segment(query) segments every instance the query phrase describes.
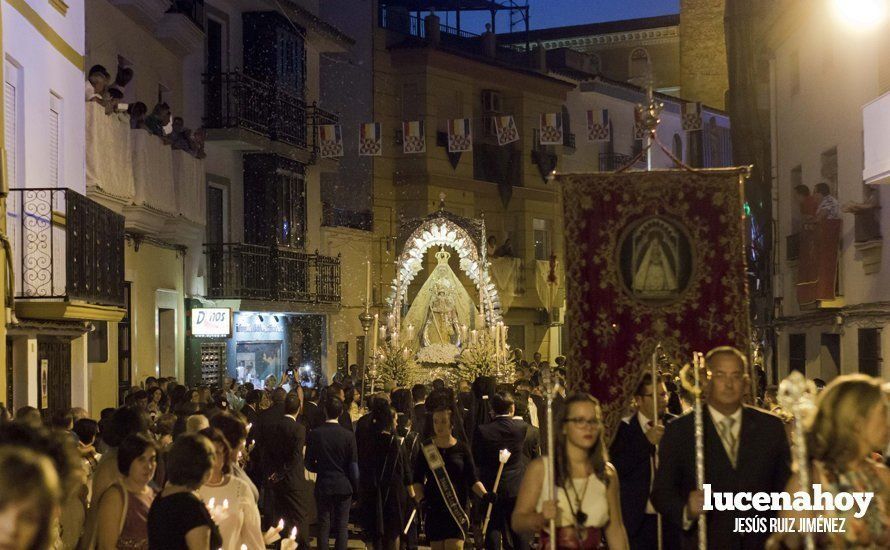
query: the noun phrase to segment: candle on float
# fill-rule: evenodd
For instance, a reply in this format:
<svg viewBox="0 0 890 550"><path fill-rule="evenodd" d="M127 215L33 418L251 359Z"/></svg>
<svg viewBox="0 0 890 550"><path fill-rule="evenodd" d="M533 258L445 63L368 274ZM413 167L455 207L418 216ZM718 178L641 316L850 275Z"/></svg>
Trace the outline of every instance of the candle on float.
<svg viewBox="0 0 890 550"><path fill-rule="evenodd" d="M471 343L476 344L477 342L477 337L478 331L475 329L474 328L471 332Z"/></svg>
<svg viewBox="0 0 890 550"><path fill-rule="evenodd" d="M403 357L406 362L409 358L409 350L406 346L404 349L403 347Z"/></svg>
<svg viewBox="0 0 890 550"><path fill-rule="evenodd" d="M371 337L370 348L372 355L376 349L378 340L378 328L379 318L378 314L374 314L373 323L371 333ZM380 332L385 336L385 327L379 327Z"/></svg>
<svg viewBox="0 0 890 550"><path fill-rule="evenodd" d="M483 330L485 327L485 322L484 315L482 311L481 306L480 309L476 316L476 325L474 328L477 330Z"/></svg>
<svg viewBox="0 0 890 550"><path fill-rule="evenodd" d="M407 339L408 341L412 341L414 336L414 328L413 324L409 324L407 328Z"/></svg>
<svg viewBox="0 0 890 550"><path fill-rule="evenodd" d="M369 259L366 264L366 293L365 308L365 312L368 313L371 300L371 262Z"/></svg>
<svg viewBox="0 0 890 550"><path fill-rule="evenodd" d="M460 327L460 333L461 341L465 343L466 342L467 334L467 327L464 323Z"/></svg>

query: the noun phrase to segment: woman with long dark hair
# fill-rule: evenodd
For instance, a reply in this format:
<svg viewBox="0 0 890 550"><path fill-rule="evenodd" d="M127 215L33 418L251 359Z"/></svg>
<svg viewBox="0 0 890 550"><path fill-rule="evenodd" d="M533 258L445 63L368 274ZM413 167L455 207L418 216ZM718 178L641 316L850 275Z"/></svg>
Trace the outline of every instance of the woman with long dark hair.
<svg viewBox="0 0 890 550"><path fill-rule="evenodd" d="M472 455L465 440L455 437L454 430L460 423L452 393L449 398L437 399L435 390L427 401L429 419L425 430L430 436L423 439L424 446L418 456L414 466L414 485L415 499L422 504L426 519L425 528L432 550L458 550L463 548L466 537L470 535L470 527L466 512L470 491L487 502L493 502L493 497L478 479Z"/></svg>
<svg viewBox="0 0 890 550"><path fill-rule="evenodd" d="M561 549L597 549L604 537L610 550L624 550L629 547L621 513L617 472L608 461L604 433L601 408L598 400L586 393L576 393L566 400L563 414L553 426L557 439L555 453L556 501L545 500L547 480L545 464L546 457L541 457L530 463L525 473L512 517L512 526L515 531L528 534L542 532L542 543L554 534L545 532L549 520L554 519L557 527L557 546Z"/></svg>

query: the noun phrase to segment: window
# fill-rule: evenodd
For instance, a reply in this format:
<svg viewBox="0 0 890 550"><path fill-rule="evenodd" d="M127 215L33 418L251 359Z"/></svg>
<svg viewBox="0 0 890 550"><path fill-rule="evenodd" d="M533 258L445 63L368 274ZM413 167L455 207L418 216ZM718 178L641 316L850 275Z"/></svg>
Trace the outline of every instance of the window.
<svg viewBox="0 0 890 550"><path fill-rule="evenodd" d="M650 61L648 53L644 48L636 48L631 53L629 59L629 70L628 75L629 79L643 79L650 76L651 70Z"/></svg>
<svg viewBox="0 0 890 550"><path fill-rule="evenodd" d="M123 404L123 397L130 387L132 374L131 361L131 317L132 313L131 306L131 282L124 282L124 306L125 314L118 324L118 370L119 392L119 404Z"/></svg>
<svg viewBox="0 0 890 550"><path fill-rule="evenodd" d="M673 149L672 153L679 161L683 161L683 146L682 139L679 133L675 133L673 137Z"/></svg>
<svg viewBox="0 0 890 550"><path fill-rule="evenodd" d="M21 67L6 59L4 66L4 109L5 113L4 144L6 150L8 183L10 188L23 187L23 165L22 161L24 144L24 126L22 121L23 111L22 105L23 97L23 91L22 87L23 77Z"/></svg>
<svg viewBox="0 0 890 550"><path fill-rule="evenodd" d="M551 255L551 222L548 220L534 218L533 221L533 232L535 255L535 260L549 260Z"/></svg>
<svg viewBox="0 0 890 550"><path fill-rule="evenodd" d="M820 336L820 377L827 382L830 381L840 374L840 334L834 333L822 333Z"/></svg>
<svg viewBox="0 0 890 550"><path fill-rule="evenodd" d="M48 140L48 148L49 177L48 186L55 188L64 187L63 182L60 182L60 174L64 173L62 169L61 151L63 150L61 143L62 107L62 98L51 92L50 97Z"/></svg>
<svg viewBox="0 0 890 550"><path fill-rule="evenodd" d="M834 147L822 153L821 158L821 169L820 174L823 182L828 183L833 195L837 196L838 170L838 164L837 147Z"/></svg>
<svg viewBox="0 0 890 550"><path fill-rule="evenodd" d="M789 367L790 371L798 371L805 375L806 373L806 334L789 334Z"/></svg>
<svg viewBox="0 0 890 550"><path fill-rule="evenodd" d="M859 372L865 374L876 377L881 376L882 367L881 346L881 329L877 328L858 329L858 344Z"/></svg>
<svg viewBox="0 0 890 550"><path fill-rule="evenodd" d="M221 244L226 242L226 237L225 230L228 226L227 220L228 216L227 208L228 204L228 189L222 185L208 183L207 188L206 228L207 232L206 239L206 243Z"/></svg>
<svg viewBox="0 0 890 550"><path fill-rule="evenodd" d="M108 322L94 322L95 330L88 333L87 347L88 353L88 362L93 363L104 363L108 361Z"/></svg>
<svg viewBox="0 0 890 550"><path fill-rule="evenodd" d="M795 49L789 56L788 64L789 64L790 91L792 95L797 94L800 90L800 66L799 53Z"/></svg>

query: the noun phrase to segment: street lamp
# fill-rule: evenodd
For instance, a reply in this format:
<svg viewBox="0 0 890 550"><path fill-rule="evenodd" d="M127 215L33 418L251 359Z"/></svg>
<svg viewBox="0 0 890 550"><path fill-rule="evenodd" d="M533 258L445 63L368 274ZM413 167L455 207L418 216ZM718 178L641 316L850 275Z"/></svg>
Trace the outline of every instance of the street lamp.
<svg viewBox="0 0 890 550"><path fill-rule="evenodd" d="M869 30L874 28L883 23L886 18L888 11L888 0L831 0L832 8L834 13L838 19L848 26L856 30Z"/></svg>

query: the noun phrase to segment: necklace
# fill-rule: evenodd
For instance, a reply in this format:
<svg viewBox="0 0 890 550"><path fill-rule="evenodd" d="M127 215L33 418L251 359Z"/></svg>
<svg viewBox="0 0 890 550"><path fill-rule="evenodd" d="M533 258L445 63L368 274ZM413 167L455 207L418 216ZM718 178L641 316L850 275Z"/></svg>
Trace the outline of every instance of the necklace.
<svg viewBox="0 0 890 550"><path fill-rule="evenodd" d="M576 526L579 530L583 528L588 518L587 514L583 510L583 501L589 486L590 476L588 475L585 479L581 494L579 495L576 488L574 479L570 479L568 484L572 491L575 502L575 506L572 505L572 499L568 498L570 509L575 519ZM568 493L566 496L569 497Z"/></svg>

